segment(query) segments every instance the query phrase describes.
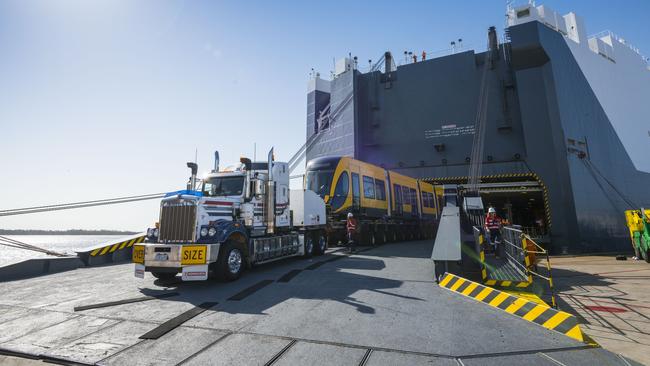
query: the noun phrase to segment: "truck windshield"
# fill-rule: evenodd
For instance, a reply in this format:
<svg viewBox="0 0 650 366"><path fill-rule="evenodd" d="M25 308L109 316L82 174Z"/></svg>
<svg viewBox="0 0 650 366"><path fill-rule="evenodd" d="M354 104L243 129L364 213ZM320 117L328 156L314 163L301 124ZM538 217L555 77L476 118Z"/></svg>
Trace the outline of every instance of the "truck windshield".
<svg viewBox="0 0 650 366"><path fill-rule="evenodd" d="M217 196L239 196L243 193L244 177L242 176L235 176L231 177L215 177L207 178L203 181L202 190L203 195L212 197Z"/></svg>
<svg viewBox="0 0 650 366"><path fill-rule="evenodd" d="M311 190L318 194L322 199L326 195L330 193L330 189L333 173L333 171L329 170L320 170L318 171L308 171L306 175L306 189Z"/></svg>

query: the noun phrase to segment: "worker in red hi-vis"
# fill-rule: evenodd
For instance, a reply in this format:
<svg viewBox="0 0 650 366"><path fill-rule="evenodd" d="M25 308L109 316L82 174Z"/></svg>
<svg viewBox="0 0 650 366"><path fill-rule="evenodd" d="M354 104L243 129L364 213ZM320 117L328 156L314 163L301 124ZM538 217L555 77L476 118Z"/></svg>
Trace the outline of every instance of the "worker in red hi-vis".
<svg viewBox="0 0 650 366"><path fill-rule="evenodd" d="M346 225L348 237L348 249L350 252L354 252L355 242L354 238L356 234L358 226L358 223L351 212L347 214L347 220Z"/></svg>
<svg viewBox="0 0 650 366"><path fill-rule="evenodd" d="M492 206L488 210L488 214L485 219L485 229L489 234L489 238L495 254L495 257L499 258L499 245L501 241L501 235L500 230L502 225L502 221L500 217L496 215L496 211Z"/></svg>

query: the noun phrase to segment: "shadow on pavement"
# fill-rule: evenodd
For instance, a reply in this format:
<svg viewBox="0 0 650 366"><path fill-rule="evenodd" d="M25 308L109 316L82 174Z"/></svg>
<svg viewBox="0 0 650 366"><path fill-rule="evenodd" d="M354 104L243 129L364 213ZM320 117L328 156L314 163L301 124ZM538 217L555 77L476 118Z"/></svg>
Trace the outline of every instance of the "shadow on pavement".
<svg viewBox="0 0 650 366"><path fill-rule="evenodd" d="M357 255L347 256L329 254L309 260L299 259L289 259L254 268L236 282L220 282L213 280L202 282L182 282L179 277L171 281L156 280L154 284L165 288L159 289L143 288L139 289L144 295L155 296L173 291L180 292L179 296L164 298L159 301L173 301L189 303L197 306L207 301L219 301L218 311L234 314L265 314L267 310L279 304L291 299L330 300L353 306L358 312L366 314L375 314L374 308L356 299L353 295L359 291L367 291L386 296L394 297L403 301L425 301L421 298L399 294L394 291L402 286L403 281L353 272L360 271L380 272L386 268L384 258L396 257L425 258L430 258L432 244L421 242L410 242L411 245L389 244L371 248L359 248ZM299 272L285 282L278 281L290 271ZM325 262L320 266L312 270L306 268L317 262ZM279 270L287 266L286 273Z"/></svg>

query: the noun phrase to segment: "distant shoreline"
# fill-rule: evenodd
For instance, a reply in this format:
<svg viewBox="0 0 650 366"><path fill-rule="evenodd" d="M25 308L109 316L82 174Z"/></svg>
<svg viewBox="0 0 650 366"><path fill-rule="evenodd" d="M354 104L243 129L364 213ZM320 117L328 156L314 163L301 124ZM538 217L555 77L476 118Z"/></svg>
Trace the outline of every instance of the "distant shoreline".
<svg viewBox="0 0 650 366"><path fill-rule="evenodd" d="M84 230L80 229L60 230L37 230L7 229L0 229L0 235L126 235L133 235L139 232L128 231L110 230Z"/></svg>

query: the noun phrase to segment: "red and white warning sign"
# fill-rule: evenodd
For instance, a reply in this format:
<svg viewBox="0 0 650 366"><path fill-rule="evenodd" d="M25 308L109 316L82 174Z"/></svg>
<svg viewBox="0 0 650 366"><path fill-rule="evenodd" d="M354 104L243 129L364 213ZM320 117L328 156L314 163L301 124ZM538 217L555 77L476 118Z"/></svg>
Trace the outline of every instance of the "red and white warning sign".
<svg viewBox="0 0 650 366"><path fill-rule="evenodd" d="M134 272L134 276L143 280L145 271L145 266L141 264L136 263L135 265Z"/></svg>
<svg viewBox="0 0 650 366"><path fill-rule="evenodd" d="M192 281L207 280L208 276L208 265L195 265L191 266L186 266L182 268L182 281Z"/></svg>

